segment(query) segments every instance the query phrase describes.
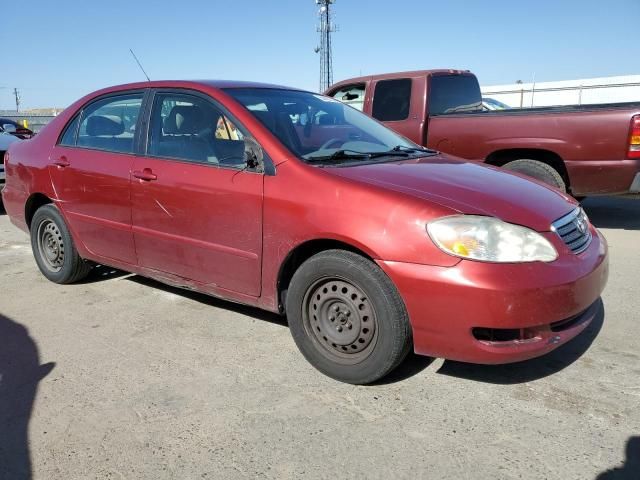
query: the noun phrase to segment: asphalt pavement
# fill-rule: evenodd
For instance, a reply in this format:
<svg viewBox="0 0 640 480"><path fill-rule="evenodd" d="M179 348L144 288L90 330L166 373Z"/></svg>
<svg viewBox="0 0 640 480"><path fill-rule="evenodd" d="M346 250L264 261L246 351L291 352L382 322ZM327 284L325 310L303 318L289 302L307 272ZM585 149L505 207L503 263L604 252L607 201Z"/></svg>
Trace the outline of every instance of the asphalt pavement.
<svg viewBox="0 0 640 480"><path fill-rule="evenodd" d="M27 236L11 225L2 210L0 216L0 479L28 478L31 471L34 479L193 479L197 478L332 479L640 479L640 201L610 198L587 198L585 209L610 242L610 277L596 321L579 337L545 357L507 366L483 366L412 356L386 381L366 388L342 384L321 375L304 360L291 339L285 320L277 315L177 289L138 276L100 267L82 284L61 286L48 282L36 269Z"/></svg>

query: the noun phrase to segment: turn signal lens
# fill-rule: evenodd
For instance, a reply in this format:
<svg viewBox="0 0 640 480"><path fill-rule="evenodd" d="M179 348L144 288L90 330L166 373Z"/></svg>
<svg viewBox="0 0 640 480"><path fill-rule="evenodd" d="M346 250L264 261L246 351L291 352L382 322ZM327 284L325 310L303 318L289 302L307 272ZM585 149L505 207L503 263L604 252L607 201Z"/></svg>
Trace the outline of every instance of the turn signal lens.
<svg viewBox="0 0 640 480"><path fill-rule="evenodd" d="M640 115L635 115L631 121L629 141L628 154L628 158L633 159L640 158Z"/></svg>

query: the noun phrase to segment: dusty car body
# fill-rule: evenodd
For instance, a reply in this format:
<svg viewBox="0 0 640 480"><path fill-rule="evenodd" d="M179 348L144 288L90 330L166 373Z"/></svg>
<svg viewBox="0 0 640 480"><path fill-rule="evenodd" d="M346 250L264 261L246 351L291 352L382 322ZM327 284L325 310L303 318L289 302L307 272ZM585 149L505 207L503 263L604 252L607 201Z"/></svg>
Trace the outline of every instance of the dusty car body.
<svg viewBox="0 0 640 480"><path fill-rule="evenodd" d="M11 221L30 235L39 269L50 279L64 284L85 276L91 263L104 264L237 302L287 314L294 338L304 355L322 372L349 383L370 383L394 369L411 348L421 354L480 363L505 363L540 356L576 336L591 322L608 274L606 242L570 196L521 176L423 149L355 110L327 97L285 87L226 81L166 81L117 86L92 93L65 110L30 141L13 146L6 157L7 183L2 194ZM502 240L487 240L487 232Z"/></svg>

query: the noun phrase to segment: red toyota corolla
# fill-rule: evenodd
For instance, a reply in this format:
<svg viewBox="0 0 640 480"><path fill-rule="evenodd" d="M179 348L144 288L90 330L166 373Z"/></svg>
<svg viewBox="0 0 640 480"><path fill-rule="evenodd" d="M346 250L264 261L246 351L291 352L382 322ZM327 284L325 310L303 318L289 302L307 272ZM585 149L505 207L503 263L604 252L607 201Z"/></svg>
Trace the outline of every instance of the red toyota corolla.
<svg viewBox="0 0 640 480"><path fill-rule="evenodd" d="M80 281L95 264L106 264L175 285L286 314L293 338L305 357L320 371L348 383L368 383L383 377L399 364L412 347L419 354L479 363L509 363L545 354L580 333L594 317L608 275L606 242L573 199L554 189L505 171L457 159L417 146L354 109L321 95L294 89L252 83L167 81L131 84L101 90L74 103L31 140L14 144L5 158L6 180L2 198L12 222L30 234L34 257L44 276L57 283Z"/></svg>

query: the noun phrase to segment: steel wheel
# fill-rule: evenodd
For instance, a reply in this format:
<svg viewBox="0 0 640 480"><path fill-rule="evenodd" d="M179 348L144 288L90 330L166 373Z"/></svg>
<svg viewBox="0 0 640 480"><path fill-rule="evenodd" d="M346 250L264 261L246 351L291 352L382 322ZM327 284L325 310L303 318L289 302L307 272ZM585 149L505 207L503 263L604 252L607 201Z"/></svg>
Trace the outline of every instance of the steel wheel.
<svg viewBox="0 0 640 480"><path fill-rule="evenodd" d="M52 221L48 219L41 222L38 226L37 234L38 250L41 258L49 270L53 272L59 272L62 268L64 264L64 246L62 234L56 224Z"/></svg>
<svg viewBox="0 0 640 480"><path fill-rule="evenodd" d="M338 278L324 278L314 283L307 291L303 305L303 320L306 330L311 333L322 349L323 354L330 359L345 364L353 364L361 361L368 357L376 343L378 328L376 314L371 302L360 288L348 281Z"/></svg>

